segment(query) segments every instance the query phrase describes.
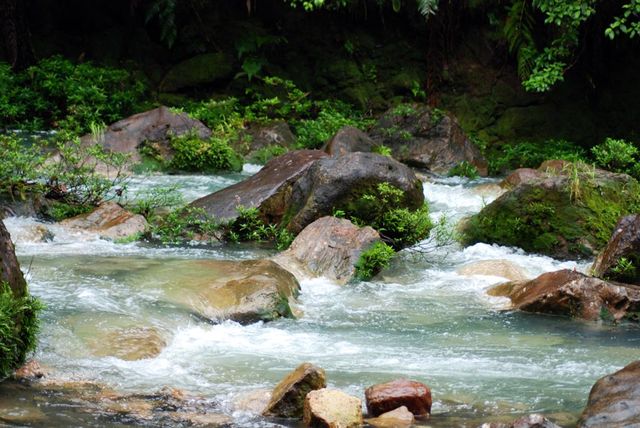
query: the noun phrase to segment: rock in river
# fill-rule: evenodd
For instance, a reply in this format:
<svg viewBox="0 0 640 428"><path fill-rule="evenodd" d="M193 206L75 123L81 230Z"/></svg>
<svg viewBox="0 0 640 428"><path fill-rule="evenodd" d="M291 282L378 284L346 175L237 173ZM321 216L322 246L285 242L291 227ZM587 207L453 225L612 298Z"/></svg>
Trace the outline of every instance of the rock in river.
<svg viewBox="0 0 640 428"><path fill-rule="evenodd" d="M608 243L598 256L591 269L592 273L596 276L600 277L604 277L634 284L640 285L640 215L634 214L622 218L618 222ZM626 263L621 260L626 259Z"/></svg>
<svg viewBox="0 0 640 428"><path fill-rule="evenodd" d="M321 389L326 387L326 378L324 370L309 363L303 363L290 373L275 387L270 400L264 412L265 416L275 416L289 418L302 418L305 398L310 391Z"/></svg>
<svg viewBox="0 0 640 428"><path fill-rule="evenodd" d="M367 409L370 415L377 416L395 409L402 406L406 406L410 412L417 416L425 416L430 414L431 410L432 400L430 388L426 385L422 383L405 379L399 379L385 383L373 385L365 390L365 394Z"/></svg>
<svg viewBox="0 0 640 428"><path fill-rule="evenodd" d="M363 422L361 400L355 397L348 395L341 391L324 388L325 389L315 390L308 393L305 399L303 421L306 426L316 428L356 428L362 426Z"/></svg>

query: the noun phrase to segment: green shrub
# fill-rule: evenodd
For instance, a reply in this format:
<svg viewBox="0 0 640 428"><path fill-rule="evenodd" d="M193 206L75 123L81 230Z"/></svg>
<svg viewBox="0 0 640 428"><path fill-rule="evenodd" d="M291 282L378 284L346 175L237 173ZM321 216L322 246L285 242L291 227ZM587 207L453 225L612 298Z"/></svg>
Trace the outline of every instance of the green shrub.
<svg viewBox="0 0 640 428"><path fill-rule="evenodd" d="M378 145L373 148L372 152L388 157L392 157L392 149L384 145Z"/></svg>
<svg viewBox="0 0 640 428"><path fill-rule="evenodd" d="M39 171L44 161L44 157L41 153L41 151L36 145L28 146L24 144L16 134L2 134L0 137L0 166L0 192L8 192L14 197L20 196L24 198L23 192L25 191L29 183L41 177Z"/></svg>
<svg viewBox="0 0 640 428"><path fill-rule="evenodd" d="M341 102L319 101L314 104L318 110L318 114L313 118L303 119L294 123L295 130L298 138L297 143L300 148L314 149L319 148L337 132L341 128L345 126L353 126L360 129L366 129L371 123L368 119L364 118L347 105Z"/></svg>
<svg viewBox="0 0 640 428"><path fill-rule="evenodd" d="M264 147L258 150L249 158L249 162L255 163L263 165L273 158L280 156L288 152L287 148L277 145L273 144Z"/></svg>
<svg viewBox="0 0 640 428"><path fill-rule="evenodd" d="M27 295L23 297L16 297L7 283L3 282L0 285L0 379L4 378L26 361L26 355L35 350L39 328L38 314L43 307L37 298Z"/></svg>
<svg viewBox="0 0 640 428"><path fill-rule="evenodd" d="M607 138L605 142L593 147L591 151L597 166L610 171L629 174L639 178L638 172L637 163L639 159L638 155L639 151L633 144L622 139Z"/></svg>
<svg viewBox="0 0 640 428"><path fill-rule="evenodd" d="M37 64L20 73L15 73L5 64L0 64L0 128L24 128L31 129L54 128L64 128L79 133L89 132L91 123L110 123L135 112L137 106L142 100L145 90L144 85L125 70L99 66L88 63L75 64L59 56L42 60Z"/></svg>
<svg viewBox="0 0 640 428"><path fill-rule="evenodd" d="M162 217L155 218L151 226L150 233L152 238L158 239L165 244L178 244L193 240L197 238L200 240L221 240L223 233L223 226L213 218L207 214L204 209L191 207L185 207L174 210Z"/></svg>
<svg viewBox="0 0 640 428"><path fill-rule="evenodd" d="M213 136L208 140L202 140L198 136L191 133L187 133L180 136L173 136L170 141L170 147L174 150L174 155L169 165L170 168L180 171L197 172L213 172L225 170L238 171L242 170L242 160L239 155L235 152L226 139Z"/></svg>
<svg viewBox="0 0 640 428"><path fill-rule="evenodd" d="M237 207L238 217L226 227L225 238L230 241L235 242L246 242L250 241L259 242L273 241L278 250L283 250L289 247L295 236L284 228L280 228L273 224L266 224L260 217L258 208L254 208Z"/></svg>
<svg viewBox="0 0 640 428"><path fill-rule="evenodd" d="M476 167L468 162L467 161L463 161L452 168L448 173L449 177L455 176L459 176L466 177L472 180L479 177L479 173Z"/></svg>
<svg viewBox="0 0 640 428"><path fill-rule="evenodd" d="M151 219L155 216L155 212L161 208L165 208L174 209L184 204L184 199L181 193L179 193L177 184L166 187L158 187L146 190L136 195L135 199L131 203L127 204L134 213L141 214L146 218Z"/></svg>
<svg viewBox="0 0 640 428"><path fill-rule="evenodd" d="M543 161L554 159L559 159L573 162L586 160L586 153L582 148L570 142L563 140L548 140L542 143L521 142L513 145L507 145L487 151L487 156L489 164L489 172L492 174L499 174L519 168L538 168Z"/></svg>
<svg viewBox="0 0 640 428"><path fill-rule="evenodd" d="M70 204L63 202L59 201L55 201L50 205L45 213L55 221L60 221L83 214L85 214L89 212L93 209L91 205L80 205Z"/></svg>
<svg viewBox="0 0 640 428"><path fill-rule="evenodd" d="M364 194L344 209L345 215L353 222L361 226L369 225L378 231L394 248L399 249L415 244L428 236L433 225L429 216L427 204L416 210L401 208L404 204L404 191L386 182L377 184L374 190Z"/></svg>
<svg viewBox="0 0 640 428"><path fill-rule="evenodd" d="M355 266L355 277L361 280L368 280L384 269L388 267L392 258L394 257L395 253L394 249L390 246L383 242L377 242L366 250L362 252Z"/></svg>

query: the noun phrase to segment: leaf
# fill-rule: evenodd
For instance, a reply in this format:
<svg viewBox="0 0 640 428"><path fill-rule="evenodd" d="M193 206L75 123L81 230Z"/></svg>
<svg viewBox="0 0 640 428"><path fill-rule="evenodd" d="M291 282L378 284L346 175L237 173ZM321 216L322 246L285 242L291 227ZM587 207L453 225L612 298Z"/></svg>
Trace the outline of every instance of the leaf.
<svg viewBox="0 0 640 428"><path fill-rule="evenodd" d="M400 11L401 7L401 0L392 0L392 5L394 12L398 13Z"/></svg>

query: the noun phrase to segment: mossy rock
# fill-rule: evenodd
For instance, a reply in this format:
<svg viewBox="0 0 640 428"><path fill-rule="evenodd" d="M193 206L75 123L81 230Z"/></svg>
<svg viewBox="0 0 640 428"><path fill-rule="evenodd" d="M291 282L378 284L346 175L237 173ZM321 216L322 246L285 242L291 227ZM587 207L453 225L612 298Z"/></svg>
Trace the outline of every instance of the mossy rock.
<svg viewBox="0 0 640 428"><path fill-rule="evenodd" d="M161 90L164 92L170 92L185 88L214 82L217 80L229 78L233 70L231 61L224 53L207 53L190 58L172 67L165 76L161 84Z"/></svg>
<svg viewBox="0 0 640 428"><path fill-rule="evenodd" d="M640 184L630 176L610 173L575 164L568 164L563 170L543 173L540 177L521 183L484 208L481 212L472 217L464 227L464 235L467 243L485 242L519 247L527 251L544 254L559 258L590 257L605 246L618 219L623 215L638 211L640 207Z"/></svg>

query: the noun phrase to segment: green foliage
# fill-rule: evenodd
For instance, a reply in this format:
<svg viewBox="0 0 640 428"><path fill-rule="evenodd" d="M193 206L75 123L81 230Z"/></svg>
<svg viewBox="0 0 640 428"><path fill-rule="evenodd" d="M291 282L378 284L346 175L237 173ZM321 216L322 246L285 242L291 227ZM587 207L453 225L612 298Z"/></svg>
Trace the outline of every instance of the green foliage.
<svg viewBox="0 0 640 428"><path fill-rule="evenodd" d="M247 89L248 94L252 99L252 103L245 109L244 116L247 121L266 121L276 119L287 119L291 120L309 116L313 105L312 101L308 98L308 94L297 88L293 82L277 77L266 77L261 80L264 86L260 91L253 89Z"/></svg>
<svg viewBox="0 0 640 428"><path fill-rule="evenodd" d="M144 191L136 195L132 203L127 204L133 212L142 215L148 219L152 219L158 209L175 209L184 204L184 199L181 193L179 193L177 184L166 187L155 187Z"/></svg>
<svg viewBox="0 0 640 428"><path fill-rule="evenodd" d="M375 229L395 248L400 249L414 244L427 237L433 225L429 217L427 204L416 210L410 210L406 208L402 208L405 195L403 191L387 183L379 183L373 190L364 194L357 200L344 209L345 214L354 223L360 225L369 225Z"/></svg>
<svg viewBox="0 0 640 428"><path fill-rule="evenodd" d="M261 148L256 151L249 159L249 161L255 163L263 165L273 158L280 156L288 152L288 149L277 144L273 144Z"/></svg>
<svg viewBox="0 0 640 428"><path fill-rule="evenodd" d="M355 277L361 280L369 280L378 273L389 266L390 262L396 253L393 248L387 244L379 241L374 244L368 249L362 252L355 266Z"/></svg>
<svg viewBox="0 0 640 428"><path fill-rule="evenodd" d="M280 228L273 224L268 224L263 221L259 214L259 210L256 208L237 207L238 217L225 229L225 239L234 242L247 242L251 241L258 242L274 241L278 250L284 250L289 246L295 237L292 233L283 228Z"/></svg>
<svg viewBox="0 0 640 428"><path fill-rule="evenodd" d="M625 282L633 282L634 279L637 278L637 269L634 260L622 257L617 260L617 261L614 267L609 270L608 276L607 274L608 279L620 281Z"/></svg>
<svg viewBox="0 0 640 428"><path fill-rule="evenodd" d="M535 168L539 167L541 163L547 160L556 159L571 161L582 161L586 160L586 154L582 148L572 143L565 140L548 140L543 143L522 142L512 145L508 145L502 146L500 152L487 153L489 164L489 172L492 174L497 174L523 167L530 168Z"/></svg>
<svg viewBox="0 0 640 428"><path fill-rule="evenodd" d="M206 213L205 209L190 207L184 207L172 211L165 216L154 218L150 231L151 237L158 239L165 244L178 244L193 240L197 238L202 241L211 240L219 241L223 236L222 225Z"/></svg>
<svg viewBox="0 0 640 428"><path fill-rule="evenodd" d="M174 155L170 162L169 167L179 171L204 172L213 172L225 170L239 171L242 167L242 160L229 144L226 138L213 135L210 139L206 140L201 139L196 135L192 133L187 133L180 136L172 136L170 142L170 147L174 150Z"/></svg>
<svg viewBox="0 0 640 428"><path fill-rule="evenodd" d="M388 157L392 157L392 149L382 144L381 145L377 145L373 147L372 152Z"/></svg>
<svg viewBox="0 0 640 428"><path fill-rule="evenodd" d="M0 134L0 163L0 192L7 192L14 197L19 197L24 198L24 194L29 182L32 182L40 177L39 171L44 161L44 157L39 148L35 145L28 146L15 134Z"/></svg>
<svg viewBox="0 0 640 428"><path fill-rule="evenodd" d="M263 69L268 63L266 56L266 50L288 42L285 37L268 34L261 34L255 31L244 32L240 38L236 43L236 50L238 58L242 60L242 72L237 74L236 77L246 76L249 81L254 77L260 74Z"/></svg>
<svg viewBox="0 0 640 428"><path fill-rule="evenodd" d="M20 297L15 296L7 283L1 281L0 286L0 379L4 378L26 361L26 355L35 350L39 328L38 314L43 307L37 298L28 295Z"/></svg>
<svg viewBox="0 0 640 428"><path fill-rule="evenodd" d="M13 73L7 64L0 64L0 128L19 128L28 129L63 128L78 133L89 132L91 123L110 123L134 112L136 105L140 102L145 91L144 85L126 70L97 66L90 63L74 64L64 58L57 56L43 60L23 72Z"/></svg>
<svg viewBox="0 0 640 428"><path fill-rule="evenodd" d="M448 176L452 177L453 176L459 176L466 177L472 180L479 178L479 173L476 167L467 161L463 161L455 166L448 172Z"/></svg>
<svg viewBox="0 0 640 428"><path fill-rule="evenodd" d="M614 39L617 35L625 34L631 38L640 35L640 0L631 0L622 6L623 14L615 18L611 25L605 30L605 35L610 39Z"/></svg>
<svg viewBox="0 0 640 428"><path fill-rule="evenodd" d="M605 142L593 147L591 151L597 166L610 171L628 174L640 179L640 168L638 168L638 161L640 160L638 148L631 143L621 139L606 138Z"/></svg>
<svg viewBox="0 0 640 428"><path fill-rule="evenodd" d="M92 206L88 205L81 205L71 204L59 201L55 201L50 206L47 211L47 215L55 221L61 221L65 219L88 213L92 210Z"/></svg>
<svg viewBox="0 0 640 428"><path fill-rule="evenodd" d="M356 112L346 104L338 101L318 101L313 104L318 111L318 115L313 118L303 119L293 123L298 137L297 143L300 148L315 149L320 147L328 140L341 128L345 126L353 126L364 131L372 122Z"/></svg>

